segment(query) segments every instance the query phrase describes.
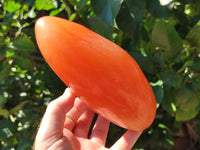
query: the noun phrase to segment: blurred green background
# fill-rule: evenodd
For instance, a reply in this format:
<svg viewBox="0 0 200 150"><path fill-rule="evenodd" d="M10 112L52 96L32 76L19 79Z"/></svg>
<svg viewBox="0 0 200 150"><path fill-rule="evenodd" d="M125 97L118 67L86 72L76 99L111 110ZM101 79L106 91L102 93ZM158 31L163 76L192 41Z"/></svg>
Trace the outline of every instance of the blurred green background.
<svg viewBox="0 0 200 150"><path fill-rule="evenodd" d="M66 87L52 71L42 57L35 41L34 28L35 21L40 17L47 15L54 16L58 16L81 24L96 32L119 45L131 55L138 63L152 87L156 97L157 103L157 115L152 125L146 129L134 147L137 150L165 150L169 149L180 150L200 150L200 0L63 0L59 1L53 0L0 0L0 149L5 150L27 150L32 149L34 138L41 118L48 103L62 93ZM111 146L124 131L124 130L112 124L109 131L107 146Z"/></svg>

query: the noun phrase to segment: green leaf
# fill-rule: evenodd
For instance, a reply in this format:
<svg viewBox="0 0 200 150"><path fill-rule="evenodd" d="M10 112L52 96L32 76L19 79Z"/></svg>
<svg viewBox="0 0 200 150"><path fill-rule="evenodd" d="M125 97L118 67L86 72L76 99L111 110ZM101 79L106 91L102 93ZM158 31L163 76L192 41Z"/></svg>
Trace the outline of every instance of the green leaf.
<svg viewBox="0 0 200 150"><path fill-rule="evenodd" d="M161 85L154 85L156 86L152 86L153 91L155 95L157 103L160 104L162 101L164 97L164 95L163 86Z"/></svg>
<svg viewBox="0 0 200 150"><path fill-rule="evenodd" d="M200 47L200 39L199 41L200 37L200 23L199 23L193 27L187 35L186 38L192 46L196 46Z"/></svg>
<svg viewBox="0 0 200 150"><path fill-rule="evenodd" d="M13 17L13 13L6 13L3 18L3 22L0 22L1 25L7 25L11 20L12 22Z"/></svg>
<svg viewBox="0 0 200 150"><path fill-rule="evenodd" d="M49 0L36 0L35 2L35 6L37 10L49 10L57 8L55 6L55 1Z"/></svg>
<svg viewBox="0 0 200 150"><path fill-rule="evenodd" d="M29 104L27 103L31 103L32 102L27 100L25 101L24 101L19 104L10 110L9 111L10 114L12 114L16 113L24 107L24 105Z"/></svg>
<svg viewBox="0 0 200 150"><path fill-rule="evenodd" d="M7 73L10 67L8 66L10 65L5 64L4 63L3 68L0 72L0 84L4 84L5 83L8 76L8 73Z"/></svg>
<svg viewBox="0 0 200 150"><path fill-rule="evenodd" d="M33 6L35 4L35 0L26 0L26 5L29 6Z"/></svg>
<svg viewBox="0 0 200 150"><path fill-rule="evenodd" d="M29 37L25 34L21 36L20 36L16 39L13 41L13 44L16 49L22 51L34 52L35 50L36 49L34 44Z"/></svg>
<svg viewBox="0 0 200 150"><path fill-rule="evenodd" d="M172 114L170 115L174 114L175 110L176 110L175 105L176 99L176 95L175 88L170 87L166 85L166 87L164 84L164 98L161 103L162 107L170 114Z"/></svg>
<svg viewBox="0 0 200 150"><path fill-rule="evenodd" d="M48 87L49 90L58 95L59 95L61 91L66 88L66 86L60 79L46 63L42 65L41 66L41 70L43 70L44 71L42 77L41 75L41 79L44 83L44 87Z"/></svg>
<svg viewBox="0 0 200 150"><path fill-rule="evenodd" d="M166 5L161 5L160 0L147 0L147 9L151 14L153 16L157 18L164 18L172 16L172 13L173 3L170 3Z"/></svg>
<svg viewBox="0 0 200 150"><path fill-rule="evenodd" d="M52 2L55 8L58 8L58 1L56 0L52 0Z"/></svg>
<svg viewBox="0 0 200 150"><path fill-rule="evenodd" d="M144 11L146 7L146 0L139 0L141 1L135 0L125 0L126 3L132 16L133 16L134 20L136 20L135 23L136 21L138 28L139 26L142 21L144 17Z"/></svg>
<svg viewBox="0 0 200 150"><path fill-rule="evenodd" d="M5 11L9 11L7 12L12 13L20 9L21 8L21 4L18 2L13 1L15 0L8 0L4 2L4 7L3 7Z"/></svg>
<svg viewBox="0 0 200 150"><path fill-rule="evenodd" d="M55 16L61 12L59 9L55 9L57 10L52 10L49 15L51 16Z"/></svg>
<svg viewBox="0 0 200 150"><path fill-rule="evenodd" d="M8 138L12 136L16 133L16 127L14 123L13 123L9 120L0 120L0 139L4 139Z"/></svg>
<svg viewBox="0 0 200 150"><path fill-rule="evenodd" d="M7 119L8 119L9 115L9 111L6 109L4 109L0 107L0 116L2 116Z"/></svg>
<svg viewBox="0 0 200 150"><path fill-rule="evenodd" d="M111 26L107 24L101 20L97 18L94 18L93 23L91 25L91 29L95 32L101 35L110 40L112 40L112 34L113 30L112 26Z"/></svg>
<svg viewBox="0 0 200 150"><path fill-rule="evenodd" d="M29 10L28 15L30 18L35 18L36 17L36 13L34 9L35 8L33 8Z"/></svg>
<svg viewBox="0 0 200 150"><path fill-rule="evenodd" d="M189 88L182 88L178 90L176 98L176 104L177 110L175 116L176 120L179 121L189 120L193 118L199 113L200 109L200 104L199 97L196 92L191 91Z"/></svg>
<svg viewBox="0 0 200 150"><path fill-rule="evenodd" d="M177 1L182 3L182 5L184 5L189 4L193 2L193 0L183 0L185 1L181 0L177 0Z"/></svg>
<svg viewBox="0 0 200 150"><path fill-rule="evenodd" d="M23 143L22 141L17 148L17 149L22 150L29 149L29 147L32 142L27 140L28 139L24 140L23 139Z"/></svg>
<svg viewBox="0 0 200 150"><path fill-rule="evenodd" d="M130 54L136 61L142 70L143 72L148 73L154 74L156 71L156 69L153 63L152 62L151 57L145 57L141 54L137 52L130 52Z"/></svg>
<svg viewBox="0 0 200 150"><path fill-rule="evenodd" d="M15 60L14 58L15 64L19 65L17 66L20 66L21 69L26 70L32 70L30 69L34 66L31 64L31 60L30 60L28 55L26 54L22 54L25 56L15 56Z"/></svg>
<svg viewBox="0 0 200 150"><path fill-rule="evenodd" d="M114 20L118 13L120 9L121 4L123 0L92 0L91 3L92 8L95 14L102 20L111 25L114 25Z"/></svg>
<svg viewBox="0 0 200 150"><path fill-rule="evenodd" d="M6 103L7 99L7 98L0 95L0 108Z"/></svg>
<svg viewBox="0 0 200 150"><path fill-rule="evenodd" d="M130 12L128 7L126 3L123 3L118 14L116 18L116 22L119 28L120 29L132 38L133 38L133 40L135 47L138 45L139 45L139 38L140 32L139 32L137 20L134 19L134 17L131 12Z"/></svg>
<svg viewBox="0 0 200 150"><path fill-rule="evenodd" d="M78 3L76 5L78 9L80 9L84 7L86 4L87 6L87 4L89 0L82 0L78 1Z"/></svg>
<svg viewBox="0 0 200 150"><path fill-rule="evenodd" d="M160 77L163 82L165 86L173 87L176 88L180 86L182 81L182 77L176 73L176 72L172 70L167 70L169 71L165 71L161 73L160 72Z"/></svg>
<svg viewBox="0 0 200 150"><path fill-rule="evenodd" d="M152 40L155 44L157 46L164 50L163 55L164 59L167 61L171 61L180 53L183 48L183 42L181 38L179 36L175 29L173 24L170 22L169 22L162 20L158 20L155 24L152 33Z"/></svg>

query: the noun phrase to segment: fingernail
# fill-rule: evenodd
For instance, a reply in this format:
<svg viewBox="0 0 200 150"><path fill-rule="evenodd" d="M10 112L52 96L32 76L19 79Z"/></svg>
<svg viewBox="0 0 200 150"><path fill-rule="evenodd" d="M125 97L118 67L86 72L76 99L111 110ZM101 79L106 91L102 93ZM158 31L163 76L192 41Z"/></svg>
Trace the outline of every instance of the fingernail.
<svg viewBox="0 0 200 150"><path fill-rule="evenodd" d="M68 96L72 93L71 92L70 88L66 88L63 94L63 96Z"/></svg>
<svg viewBox="0 0 200 150"><path fill-rule="evenodd" d="M66 88L63 94L63 96L67 97L72 96L76 97L75 96L73 90L70 88Z"/></svg>

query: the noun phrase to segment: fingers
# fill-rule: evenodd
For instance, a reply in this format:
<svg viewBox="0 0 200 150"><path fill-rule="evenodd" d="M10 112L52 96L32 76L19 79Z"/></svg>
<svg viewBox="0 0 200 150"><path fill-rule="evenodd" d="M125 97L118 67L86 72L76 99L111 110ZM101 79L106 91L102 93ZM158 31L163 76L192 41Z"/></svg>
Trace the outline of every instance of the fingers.
<svg viewBox="0 0 200 150"><path fill-rule="evenodd" d="M54 139L50 141L49 144L53 143L53 142L62 137L63 133L63 128L65 119L65 115L73 106L75 97L71 90L69 88L65 90L64 94L55 100L51 102L50 103L48 106L44 115L37 134L36 139L40 139L40 141L48 139Z"/></svg>
<svg viewBox="0 0 200 150"><path fill-rule="evenodd" d="M133 131L129 130L125 132L122 136L110 149L113 150L130 150L136 142L140 135L141 135L142 131Z"/></svg>
<svg viewBox="0 0 200 150"><path fill-rule="evenodd" d="M64 127L65 129L72 130L74 127L77 121L82 114L86 111L87 107L79 98L76 98L74 103L74 107L66 114L66 118L65 120Z"/></svg>
<svg viewBox="0 0 200 150"><path fill-rule="evenodd" d="M80 116L81 117L77 120L76 125L73 130L74 135L78 137L85 138L89 137L88 136L88 134L93 118L95 113L92 110L88 109Z"/></svg>
<svg viewBox="0 0 200 150"><path fill-rule="evenodd" d="M100 116L98 116L97 120L94 126L90 137L91 141L92 141L102 146L105 146L107 136L110 123L109 121L104 118Z"/></svg>

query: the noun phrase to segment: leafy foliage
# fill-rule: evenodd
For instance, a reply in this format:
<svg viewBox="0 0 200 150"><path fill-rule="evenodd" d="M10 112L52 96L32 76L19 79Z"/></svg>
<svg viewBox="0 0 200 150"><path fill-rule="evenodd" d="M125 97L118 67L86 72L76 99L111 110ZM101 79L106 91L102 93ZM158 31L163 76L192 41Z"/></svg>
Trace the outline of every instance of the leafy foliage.
<svg viewBox="0 0 200 150"><path fill-rule="evenodd" d="M1 0L0 3L0 112L0 149L31 149L38 125L48 103L63 92L65 86L46 64L39 51L35 40L34 29L34 22L40 17L45 15L58 16L80 23L116 43L124 49L137 61L147 78L154 91L157 101L158 111L154 123L143 134L135 146L135 148L160 149L180 149L181 145L190 149L200 149L200 60L200 0L142 0L138 1L134 0L66 0L59 1L53 0ZM112 125L109 132L107 145L110 146L123 131L116 126ZM177 139L181 140L184 136L187 142L179 144Z"/></svg>

